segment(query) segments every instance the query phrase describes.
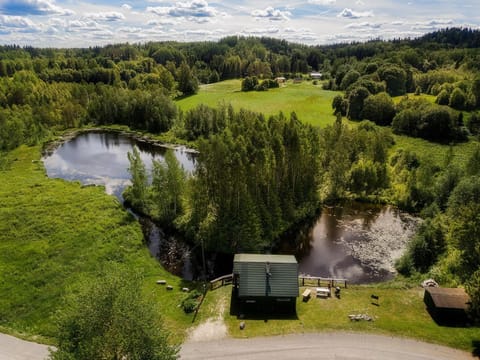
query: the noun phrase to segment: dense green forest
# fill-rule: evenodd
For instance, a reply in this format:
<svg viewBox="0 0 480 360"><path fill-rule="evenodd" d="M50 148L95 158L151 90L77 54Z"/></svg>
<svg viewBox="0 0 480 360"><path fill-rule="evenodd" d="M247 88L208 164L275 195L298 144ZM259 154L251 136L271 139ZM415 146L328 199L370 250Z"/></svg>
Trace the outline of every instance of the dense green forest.
<svg viewBox="0 0 480 360"><path fill-rule="evenodd" d="M441 144L475 141L480 133L480 32L467 29L446 29L414 39L320 46L307 46L269 38L228 37L216 42L123 44L85 49L41 49L30 47L0 46L0 152L7 152L23 144L40 144L67 129L93 125L123 125L189 143L200 151L195 177L187 178L172 158L155 166L152 185L146 183L147 176L135 153L131 154L131 171L135 183L125 196L137 208L185 233L192 241L204 242L208 248L223 251L256 251L270 246L281 233L313 212L321 203L350 198L392 203L422 215L425 219L406 254L398 263L398 270L405 275L429 274L445 284L465 284L474 301L473 308L480 315L480 260L478 204L480 197L480 147L462 164L458 164L448 155L441 164L433 163L426 154L400 149L392 150L395 135L417 137ZM283 76L287 78L308 78L310 71L321 71L323 89L344 91L332 102L332 110L337 116L336 122L323 130L306 125L294 114L280 114L270 117L225 105L214 109L201 105L185 114L176 108L175 99L196 94L199 85L235 78L249 79L247 83ZM8 166L1 156L0 168Z"/></svg>

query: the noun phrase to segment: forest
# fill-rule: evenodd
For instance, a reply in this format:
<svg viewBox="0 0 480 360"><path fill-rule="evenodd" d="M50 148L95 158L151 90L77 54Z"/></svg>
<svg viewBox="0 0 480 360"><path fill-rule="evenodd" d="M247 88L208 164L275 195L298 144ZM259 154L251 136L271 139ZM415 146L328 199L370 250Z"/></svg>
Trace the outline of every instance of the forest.
<svg viewBox="0 0 480 360"><path fill-rule="evenodd" d="M424 221L405 254L397 263L399 273L414 278L426 273L446 285L464 284L473 298L473 315L480 318L480 220L479 216L480 184L480 147L477 143L480 130L480 31L454 28L439 31L419 38L321 46L307 46L270 38L228 37L217 42L122 44L84 49L46 49L12 46L0 46L0 153L6 153L22 145L42 144L67 130L91 126L121 125L187 143L199 151L198 166L195 177L186 176L172 157L154 166L153 174L147 174L135 151L130 157L133 185L124 196L137 209L185 234L191 241L204 243L208 249L226 252L263 250L270 247L281 234L313 213L324 203L334 203L345 198L390 203L422 216ZM332 101L332 112L338 117L334 123L321 129L305 124L294 113L269 116L225 105L214 108L201 105L187 112L178 110L174 100L197 93L200 85L236 78L248 79L244 90L264 84L260 90L268 91L271 80L277 77L308 79L310 71L321 72L323 89L343 91ZM432 162L427 153L395 148L395 136L422 138L430 142L451 145L470 142L478 145L463 163L455 162L451 151L441 164ZM8 167L4 156L0 155L0 169Z"/></svg>

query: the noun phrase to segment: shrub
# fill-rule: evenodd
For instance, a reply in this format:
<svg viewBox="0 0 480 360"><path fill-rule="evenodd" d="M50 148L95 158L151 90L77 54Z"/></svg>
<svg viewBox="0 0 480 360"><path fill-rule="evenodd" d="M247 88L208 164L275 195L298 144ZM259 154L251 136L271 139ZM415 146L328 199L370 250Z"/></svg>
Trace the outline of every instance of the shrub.
<svg viewBox="0 0 480 360"><path fill-rule="evenodd" d="M194 312L197 308L199 303L199 298L201 297L201 293L196 290L192 290L194 291L189 292L186 296L181 302L181 306L185 313L190 313Z"/></svg>

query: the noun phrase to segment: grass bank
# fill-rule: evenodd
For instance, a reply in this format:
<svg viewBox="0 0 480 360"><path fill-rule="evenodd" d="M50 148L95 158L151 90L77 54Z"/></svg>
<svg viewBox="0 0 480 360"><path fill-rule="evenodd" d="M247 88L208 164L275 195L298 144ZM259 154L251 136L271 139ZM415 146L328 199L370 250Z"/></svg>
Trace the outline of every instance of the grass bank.
<svg viewBox="0 0 480 360"><path fill-rule="evenodd" d="M346 289L342 289L340 300L334 297L325 299L312 297L308 302L303 302L300 296L297 300L297 315L287 319L263 317L241 319L229 314L229 308L225 312L225 321L231 336L240 338L260 336L282 335L293 333L305 333L331 331L353 331L364 332L411 338L432 343L440 344L468 351L473 351L480 336L480 328L460 328L440 326L435 323L426 310L423 301L423 290L419 287L410 288L386 284L367 286L350 286ZM231 286L209 292L207 297L228 299L229 304ZM348 314L369 314L375 321L350 321ZM379 295L379 307L372 304L371 294ZM239 323L244 320L246 325L244 330L240 330ZM300 293L306 288L302 287Z"/></svg>
<svg viewBox="0 0 480 360"><path fill-rule="evenodd" d="M277 89L273 89L263 92L252 91L246 92L241 92L241 80L235 79L201 86L199 90L198 94L178 100L177 104L182 111L187 111L193 108L199 104L204 104L215 108L220 103L230 104L236 109L243 108L258 112L262 112L267 116L278 114L281 110L286 116L295 111L301 121L317 126L323 127L332 123L335 119L331 105L333 98L341 92L323 90L321 85L315 85L310 81L305 81L296 85L291 80Z"/></svg>
<svg viewBox="0 0 480 360"><path fill-rule="evenodd" d="M178 278L165 271L151 256L144 244L140 225L122 206L115 197L106 195L103 187L84 187L79 183L47 178L40 157L40 149L21 146L4 157L0 171L0 271L0 331L30 339L49 343L53 342L55 313L62 305L62 299L66 292L71 291L80 279L93 279L99 270L109 262L120 262L137 269L145 275L145 291L147 296L153 296L158 303L159 312L163 317L166 325L174 334L176 341L181 341L185 330L191 323L192 315L185 315L178 306L183 296L179 289L186 285ZM174 291L168 291L163 287L155 284L156 279L165 279L174 286Z"/></svg>

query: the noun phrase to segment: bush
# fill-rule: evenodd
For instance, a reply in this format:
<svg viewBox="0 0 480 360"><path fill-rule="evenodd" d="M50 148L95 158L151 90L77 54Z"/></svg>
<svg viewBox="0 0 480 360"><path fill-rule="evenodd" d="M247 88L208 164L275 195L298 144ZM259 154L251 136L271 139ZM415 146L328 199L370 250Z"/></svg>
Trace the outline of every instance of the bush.
<svg viewBox="0 0 480 360"><path fill-rule="evenodd" d="M254 77L247 77L242 81L241 86L241 90L247 92L245 91L250 91L254 90L257 85L258 85L258 81L257 77L253 76Z"/></svg>
<svg viewBox="0 0 480 360"><path fill-rule="evenodd" d="M181 302L181 306L185 313L190 313L194 312L197 308L199 303L199 298L201 297L201 293L196 290L192 290L194 291L189 292L186 296Z"/></svg>
<svg viewBox="0 0 480 360"><path fill-rule="evenodd" d="M407 252L395 262L395 268L400 274L405 276L407 277L411 276L414 272L414 268L412 258L410 257L410 253Z"/></svg>
<svg viewBox="0 0 480 360"><path fill-rule="evenodd" d="M455 109L461 110L464 109L466 100L466 96L464 92L464 91L459 88L455 88L452 92L449 99L449 106Z"/></svg>

